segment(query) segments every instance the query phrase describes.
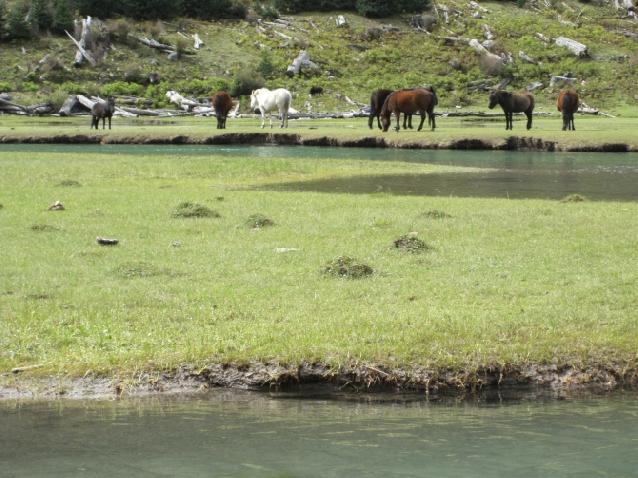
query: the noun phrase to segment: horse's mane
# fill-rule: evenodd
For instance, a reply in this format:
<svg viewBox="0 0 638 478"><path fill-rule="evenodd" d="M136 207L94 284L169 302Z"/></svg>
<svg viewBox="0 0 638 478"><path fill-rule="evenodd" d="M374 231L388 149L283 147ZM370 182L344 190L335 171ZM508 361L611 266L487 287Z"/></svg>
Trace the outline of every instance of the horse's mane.
<svg viewBox="0 0 638 478"><path fill-rule="evenodd" d="M387 116L388 112L388 105L390 98L392 98L395 94L397 92L392 92L394 93L389 94L385 100L381 109L380 115L383 116Z"/></svg>

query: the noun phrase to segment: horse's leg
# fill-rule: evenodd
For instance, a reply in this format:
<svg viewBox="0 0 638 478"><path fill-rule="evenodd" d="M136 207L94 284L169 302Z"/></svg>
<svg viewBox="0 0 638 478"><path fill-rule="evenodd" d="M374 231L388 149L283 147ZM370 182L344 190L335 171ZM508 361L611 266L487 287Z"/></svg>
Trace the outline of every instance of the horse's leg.
<svg viewBox="0 0 638 478"><path fill-rule="evenodd" d="M508 118L508 128L509 130L513 130L513 112L510 112L507 114Z"/></svg>
<svg viewBox="0 0 638 478"><path fill-rule="evenodd" d="M111 130L111 126L112 116L109 116L109 130Z"/></svg>
<svg viewBox="0 0 638 478"><path fill-rule="evenodd" d="M532 112L530 111L528 112L526 112L527 120L527 130L530 130L532 127Z"/></svg>
<svg viewBox="0 0 638 478"><path fill-rule="evenodd" d="M421 118L420 125L419 123L418 131L421 131L425 120L425 110L421 110L419 113Z"/></svg>
<svg viewBox="0 0 638 478"><path fill-rule="evenodd" d="M574 116L574 112L571 112L570 114L571 126L571 130L575 131Z"/></svg>
<svg viewBox="0 0 638 478"><path fill-rule="evenodd" d="M412 120L412 115L409 115L408 124L409 128L412 129L413 129Z"/></svg>
<svg viewBox="0 0 638 478"><path fill-rule="evenodd" d="M431 121L431 130L434 131L435 131L436 126L435 115L433 110L428 112L429 121Z"/></svg>
<svg viewBox="0 0 638 478"><path fill-rule="evenodd" d="M396 118L396 132L399 132L400 130L400 111L396 111L398 112L395 112Z"/></svg>
<svg viewBox="0 0 638 478"><path fill-rule="evenodd" d="M408 128L407 125L408 115L406 114L404 114L403 123L403 128L404 130Z"/></svg>

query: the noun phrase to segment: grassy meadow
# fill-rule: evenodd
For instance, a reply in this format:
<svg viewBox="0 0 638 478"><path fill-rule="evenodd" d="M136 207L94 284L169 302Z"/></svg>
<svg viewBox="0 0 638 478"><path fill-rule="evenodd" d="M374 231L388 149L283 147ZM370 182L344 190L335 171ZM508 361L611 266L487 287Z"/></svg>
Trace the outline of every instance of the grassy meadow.
<svg viewBox="0 0 638 478"><path fill-rule="evenodd" d="M635 364L637 358L638 204L632 203L399 196L381 192L357 195L256 190L268 184L369 174L453 172L469 174L471 169L396 162L305 158L302 147L298 158L226 157L214 154L110 154L71 152L12 152L0 148L0 373L17 366L42 365L35 373L81 376L90 371L104 374L169 369L184 363L198 364L273 360L290 363L306 360L335 365L362 360L390 365L469 368L489 364L616 362ZM355 280L322 274L328 262L341 255L352 256L375 269L371 276ZM429 246L419 254L395 249L392 241L412 231ZM218 217L176 217L175 211L182 202L196 203L218 213ZM253 229L248 219L259 213L275 225ZM119 245L105 248L96 244L96 236L117 237ZM46 210L57 199L65 205L65 211Z"/></svg>
<svg viewBox="0 0 638 478"><path fill-rule="evenodd" d="M634 133L638 128L638 117L636 111L624 108L620 116L612 118L602 116L578 115L575 119L576 131L562 131L562 119L558 114L534 117L533 129L525 130L525 115L515 116L513 130L505 131L504 116L478 117L437 117L437 129L433 132L428 129L427 120L421 133L415 130L419 123L416 116L413 121L414 129L396 132L392 129L385 133L376 128L369 130L366 118L340 119L309 119L291 120L287 129L279 129L277 119L273 120L273 128L260 129L261 119L255 118L229 119L225 130L217 130L215 118L188 117L174 118L114 118L112 130L90 131L90 117L53 118L37 118L6 116L0 120L0 142L9 138L13 140L46 141L54 136L67 135L80 135L93 136L104 142L143 142L147 139L165 140L182 135L193 142L201 142L217 134L266 132L296 134L303 138L332 138L340 142L356 140L369 137L384 138L388 144L411 144L435 146L445 148L452 142L469 139L475 139L496 144L504 143L511 136L540 139L555 142L559 149L594 147L606 144L624 144L633 150L638 150L638 136ZM554 111L548 107L545 111Z"/></svg>

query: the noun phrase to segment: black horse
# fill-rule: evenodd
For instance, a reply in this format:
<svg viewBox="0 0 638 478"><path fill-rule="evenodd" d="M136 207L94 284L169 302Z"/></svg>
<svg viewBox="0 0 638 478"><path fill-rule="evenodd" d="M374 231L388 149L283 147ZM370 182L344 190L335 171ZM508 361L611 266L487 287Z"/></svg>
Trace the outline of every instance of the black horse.
<svg viewBox="0 0 638 478"><path fill-rule="evenodd" d="M513 121L513 113L524 113L527 117L527 130L531 129L532 125L532 114L534 107L534 98L532 94L528 92L522 93L512 93L502 90L496 90L490 94L488 107L492 109L498 104L501 106L505 114L506 122L506 130L511 130Z"/></svg>
<svg viewBox="0 0 638 478"><path fill-rule="evenodd" d="M109 96L106 103L102 102L98 102L92 106L91 110L92 118L91 125L91 129L95 128L97 131L99 124L99 120L102 119L103 128L104 130L107 117L109 124L109 129L111 129L111 120L113 115L115 111L115 99L113 96Z"/></svg>
<svg viewBox="0 0 638 478"><path fill-rule="evenodd" d="M379 89L372 93L370 103L370 111L368 123L371 130L373 127L373 123L375 116L377 120L378 128L382 130L382 126L380 120L381 109L388 96L393 93L393 90ZM409 128L412 129L411 115L406 115L404 118L403 128L405 129Z"/></svg>

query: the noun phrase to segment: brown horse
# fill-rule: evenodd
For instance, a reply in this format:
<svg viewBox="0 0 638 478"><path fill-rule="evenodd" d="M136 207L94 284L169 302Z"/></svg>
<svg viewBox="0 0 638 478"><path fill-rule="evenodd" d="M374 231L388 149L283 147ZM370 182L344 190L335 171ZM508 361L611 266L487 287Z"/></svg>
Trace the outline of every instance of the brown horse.
<svg viewBox="0 0 638 478"><path fill-rule="evenodd" d="M498 104L502 107L506 118L506 130L511 130L513 121L513 113L524 113L527 117L527 130L531 129L532 125L532 113L535 105L533 96L530 92L518 93L512 93L502 90L496 90L490 94L488 107L492 109Z"/></svg>
<svg viewBox="0 0 638 478"><path fill-rule="evenodd" d="M99 120L102 119L103 130L105 127L106 119L108 118L109 125L109 129L111 129L111 120L113 115L115 111L115 99L113 96L109 96L106 103L99 101L92 106L91 110L92 118L91 125L91 129L95 128L97 131L99 124Z"/></svg>
<svg viewBox="0 0 638 478"><path fill-rule="evenodd" d="M231 110L233 106L233 102L232 99L228 93L224 91L218 91L211 99L211 104L215 110L215 114L217 119L217 129L226 129L226 121L228 114Z"/></svg>
<svg viewBox="0 0 638 478"><path fill-rule="evenodd" d="M435 122L434 107L438 102L435 92L432 90L420 88L410 90L398 90L388 96L385 101L380 113L383 130L385 133L389 129L391 122L391 116L393 112L397 117L396 131L398 132L400 128L400 114L410 115L419 113L421 117L421 121L417 131L422 129L426 113L428 116L428 122L431 126L433 132L436 126Z"/></svg>
<svg viewBox="0 0 638 478"><path fill-rule="evenodd" d="M379 89L372 93L370 103L370 111L368 123L370 129L373 129L373 123L375 116L377 120L378 128L382 129L380 121L380 115L383 104L387 98L394 91L385 89ZM411 115L405 115L404 118L403 129L412 128L411 119Z"/></svg>
<svg viewBox="0 0 638 478"><path fill-rule="evenodd" d="M562 130L575 130L574 121L574 113L578 112L579 102L578 94L574 91L564 90L560 92L557 101L557 108L559 112L562 112L563 122L563 126Z"/></svg>

